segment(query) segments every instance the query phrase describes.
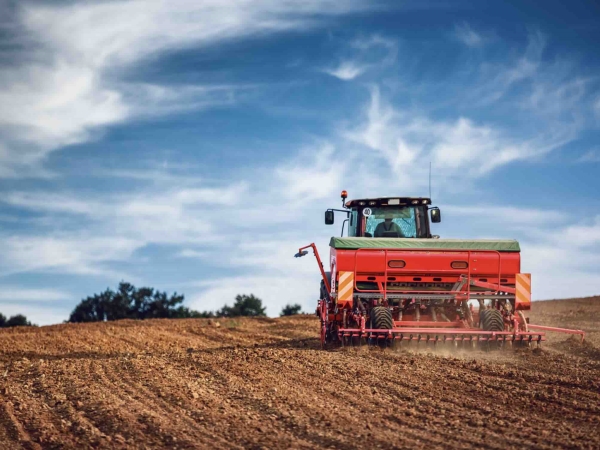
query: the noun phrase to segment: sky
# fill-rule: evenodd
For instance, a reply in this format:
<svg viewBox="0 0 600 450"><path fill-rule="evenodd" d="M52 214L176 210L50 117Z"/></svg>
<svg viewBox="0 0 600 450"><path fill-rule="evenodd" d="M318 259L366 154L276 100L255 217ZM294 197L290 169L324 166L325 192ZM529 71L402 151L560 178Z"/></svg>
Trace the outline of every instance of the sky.
<svg viewBox="0 0 600 450"><path fill-rule="evenodd" d="M433 1L286 0L56 1L0 0L0 312L6 316L21 313L39 325L63 322L81 299L122 282L185 294L187 307L213 311L244 293L260 296L272 317L287 303L300 303L305 311L313 311L318 297L319 275L313 256L294 260L298 247L315 242L327 261L329 237L341 233L340 221L329 227L323 224L324 209L341 206L340 190L347 189L351 198L390 196L429 196L428 171L432 165L432 202L441 208L443 220L432 231L446 238L518 238L522 248L522 271L532 273L534 300L600 294L600 99L600 4L594 1Z"/></svg>

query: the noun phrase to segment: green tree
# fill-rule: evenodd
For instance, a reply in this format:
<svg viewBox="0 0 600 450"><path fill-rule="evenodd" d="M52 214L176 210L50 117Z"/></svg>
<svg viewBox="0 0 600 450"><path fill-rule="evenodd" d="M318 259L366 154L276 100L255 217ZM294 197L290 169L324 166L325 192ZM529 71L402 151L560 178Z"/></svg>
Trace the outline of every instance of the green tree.
<svg viewBox="0 0 600 450"><path fill-rule="evenodd" d="M21 314L17 314L9 318L6 322L6 327L25 326L32 326L31 322L29 322L25 316Z"/></svg>
<svg viewBox="0 0 600 450"><path fill-rule="evenodd" d="M300 304L287 304L282 310L280 314L280 317L287 316L289 316L301 314L301 310L302 308Z"/></svg>
<svg viewBox="0 0 600 450"><path fill-rule="evenodd" d="M0 328L5 328L19 326L35 326L27 320L26 316L19 314L13 316L7 319L4 315L0 313Z"/></svg>
<svg viewBox="0 0 600 450"><path fill-rule="evenodd" d="M131 283L121 282L116 292L108 289L100 294L96 294L81 301L75 308L71 314L68 322L84 322L107 321L123 319L174 318L187 318L202 317L202 313L190 309L181 305L185 297L176 293L169 296L164 292L160 292L148 287L136 288Z"/></svg>
<svg viewBox="0 0 600 450"><path fill-rule="evenodd" d="M258 317L262 317L266 316L266 307L262 307L262 300L256 297L252 294L248 295L243 294L236 296L234 305L232 306L225 305L221 310L217 311L216 315L220 317L237 317L241 316Z"/></svg>

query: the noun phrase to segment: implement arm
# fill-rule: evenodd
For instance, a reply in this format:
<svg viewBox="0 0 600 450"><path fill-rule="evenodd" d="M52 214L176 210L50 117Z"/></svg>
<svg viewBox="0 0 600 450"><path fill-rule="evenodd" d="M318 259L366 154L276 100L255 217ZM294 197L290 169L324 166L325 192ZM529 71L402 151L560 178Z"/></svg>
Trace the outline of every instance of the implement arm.
<svg viewBox="0 0 600 450"><path fill-rule="evenodd" d="M317 260L320 271L326 288L328 293L331 292L331 287L326 275L322 262L315 244L312 243L308 245L300 248L297 254L293 256L297 258L302 257L308 254L308 251L305 249L312 248L313 252Z"/></svg>

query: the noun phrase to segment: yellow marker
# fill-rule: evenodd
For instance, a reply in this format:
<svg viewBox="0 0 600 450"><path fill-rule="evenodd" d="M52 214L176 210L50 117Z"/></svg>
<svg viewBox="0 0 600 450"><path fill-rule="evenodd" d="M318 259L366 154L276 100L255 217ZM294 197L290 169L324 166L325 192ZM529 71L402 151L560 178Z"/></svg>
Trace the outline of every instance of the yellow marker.
<svg viewBox="0 0 600 450"><path fill-rule="evenodd" d="M531 274L524 274L520 273L516 275L516 309L530 309L531 299Z"/></svg>
<svg viewBox="0 0 600 450"><path fill-rule="evenodd" d="M353 298L354 276L354 272L350 271L342 271L339 276L338 287L338 301L351 301Z"/></svg>

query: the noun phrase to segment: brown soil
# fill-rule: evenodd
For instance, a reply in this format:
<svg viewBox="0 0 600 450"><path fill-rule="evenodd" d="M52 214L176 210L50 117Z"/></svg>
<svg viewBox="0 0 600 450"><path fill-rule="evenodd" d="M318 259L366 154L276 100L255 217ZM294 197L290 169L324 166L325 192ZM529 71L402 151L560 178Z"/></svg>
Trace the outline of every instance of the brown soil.
<svg viewBox="0 0 600 450"><path fill-rule="evenodd" d="M586 346L563 335L552 335L543 350L522 349L517 351L423 352L385 350L369 348L322 351L318 348L318 320L310 316L276 319L123 321L108 323L0 330L0 448L160 448L571 448L600 448L600 359L594 356L599 336L600 298L535 303L531 319L547 325L579 327L591 331Z"/></svg>

